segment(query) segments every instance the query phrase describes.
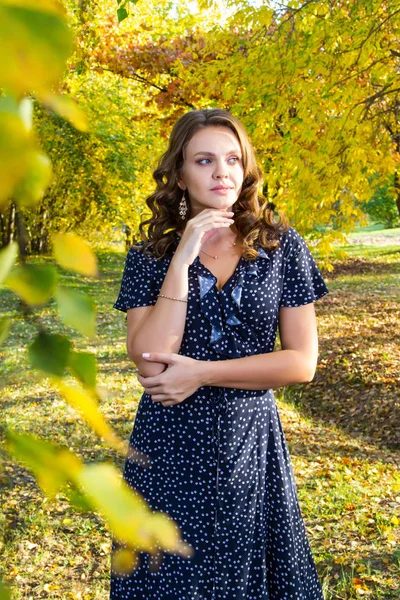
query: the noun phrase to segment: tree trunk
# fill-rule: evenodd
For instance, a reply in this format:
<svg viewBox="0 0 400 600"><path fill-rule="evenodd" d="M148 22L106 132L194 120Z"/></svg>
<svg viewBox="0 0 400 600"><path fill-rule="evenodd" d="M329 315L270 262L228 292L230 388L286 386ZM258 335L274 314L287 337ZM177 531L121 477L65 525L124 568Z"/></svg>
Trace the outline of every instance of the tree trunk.
<svg viewBox="0 0 400 600"><path fill-rule="evenodd" d="M400 218L400 179L399 174L396 170L394 178L394 185L396 192L396 203L399 216Z"/></svg>
<svg viewBox="0 0 400 600"><path fill-rule="evenodd" d="M6 224L6 217L5 213L1 212L0 213L0 248L5 246L7 245L6 238L7 229Z"/></svg>
<svg viewBox="0 0 400 600"><path fill-rule="evenodd" d="M15 237L15 204L11 202L10 208L8 224L6 236L6 245L10 244L14 239Z"/></svg>

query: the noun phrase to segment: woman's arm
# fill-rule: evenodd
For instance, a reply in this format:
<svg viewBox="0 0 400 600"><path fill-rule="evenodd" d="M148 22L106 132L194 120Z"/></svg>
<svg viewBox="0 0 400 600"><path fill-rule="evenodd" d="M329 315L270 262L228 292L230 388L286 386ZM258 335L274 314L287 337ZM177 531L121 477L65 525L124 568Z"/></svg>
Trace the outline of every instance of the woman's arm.
<svg viewBox="0 0 400 600"><path fill-rule="evenodd" d="M186 302L159 297L155 306L134 308L127 311L127 351L129 356L138 368L140 374L147 377L163 372L166 364L156 362L150 363L142 358L142 352L155 349L160 352L175 353L179 352L184 330L187 307ZM188 289L188 265L172 259L159 294L161 294L187 301Z"/></svg>
<svg viewBox="0 0 400 600"><path fill-rule="evenodd" d="M161 401L165 407L181 402L202 386L212 386L254 390L272 389L295 383L309 382L313 378L317 364L318 348L317 330L314 305L310 303L299 307L281 307L279 315L279 325L282 350L274 352L235 359L216 361L199 361L186 357L175 355L152 353L145 359L151 361L159 360L169 365L168 369L159 376L146 378L139 377L139 380L155 401Z"/></svg>
<svg viewBox="0 0 400 600"><path fill-rule="evenodd" d="M155 376L164 371L166 366L162 361L147 362L142 356L143 352L172 353L178 353L181 345L185 324L187 308L187 303L180 300L187 300L188 292L188 272L189 266L199 254L202 243L220 228L229 227L233 224L233 213L214 209L205 209L187 222L184 232L169 267L161 288L160 293L179 300L170 300L159 296L154 306L139 307L128 309L127 314L127 350L129 356L137 366L140 374L145 377Z"/></svg>
<svg viewBox="0 0 400 600"><path fill-rule="evenodd" d="M299 307L281 307L279 314L279 328L282 350L270 353L223 361L209 362L204 365L203 385L207 385L257 390L275 388L295 383L309 382L313 379L317 365L318 347L317 329L314 306L310 303Z"/></svg>

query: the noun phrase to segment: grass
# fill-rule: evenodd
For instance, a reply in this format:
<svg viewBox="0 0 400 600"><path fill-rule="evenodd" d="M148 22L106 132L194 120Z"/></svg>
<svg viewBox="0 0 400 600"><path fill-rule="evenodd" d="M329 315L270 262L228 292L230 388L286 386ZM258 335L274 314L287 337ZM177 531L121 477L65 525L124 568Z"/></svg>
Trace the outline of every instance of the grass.
<svg viewBox="0 0 400 600"><path fill-rule="evenodd" d="M363 596L376 600L397 598L400 585L399 521L400 481L397 468L399 456L396 438L399 419L398 395L399 333L399 246L348 247L350 257L344 261L336 261L334 273L324 273L331 293L316 303L320 341L319 367L313 383L276 390L280 412L294 467L302 510L326 600L344 600ZM53 504L43 497L30 473L4 455L0 522L2 534L1 559L3 574L13 588L13 600L38 600L46 598L69 600L106 600L108 593L110 534L98 516L78 513L71 509L62 495ZM110 460L122 467L122 459L98 440L40 375L26 365L26 346L35 334L35 326L16 316L10 337L0 349L1 404L3 419L10 428L36 433L71 448L86 461ZM119 435L127 439L131 431L140 391L133 369L125 354L125 323L122 313L110 309L118 291L124 259L122 252L102 250L99 254L102 276L100 282L62 273L63 283L92 293L96 301L98 316L98 336L90 344L57 321L54 302L38 313L40 321L57 331L69 333L77 349L90 349L98 358L100 384L107 392L101 408ZM17 316L16 298L3 290L0 296L1 313Z"/></svg>

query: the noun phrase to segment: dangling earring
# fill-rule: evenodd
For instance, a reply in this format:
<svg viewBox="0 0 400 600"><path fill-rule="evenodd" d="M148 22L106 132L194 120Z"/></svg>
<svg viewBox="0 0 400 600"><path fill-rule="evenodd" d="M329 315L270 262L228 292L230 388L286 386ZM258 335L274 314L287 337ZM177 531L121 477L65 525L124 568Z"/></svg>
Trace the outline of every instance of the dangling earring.
<svg viewBox="0 0 400 600"><path fill-rule="evenodd" d="M186 215L188 208L187 203L185 198L185 194L183 191L183 195L179 204L179 213L181 217L182 220L185 220Z"/></svg>

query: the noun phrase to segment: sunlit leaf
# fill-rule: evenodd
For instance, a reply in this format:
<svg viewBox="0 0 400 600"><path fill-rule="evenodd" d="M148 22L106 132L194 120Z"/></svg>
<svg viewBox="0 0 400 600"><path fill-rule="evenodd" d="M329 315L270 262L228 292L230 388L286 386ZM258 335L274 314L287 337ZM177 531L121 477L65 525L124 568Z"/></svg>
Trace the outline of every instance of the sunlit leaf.
<svg viewBox="0 0 400 600"><path fill-rule="evenodd" d="M43 196L51 180L52 172L51 162L47 156L40 152L33 152L30 157L24 175L14 190L14 198L20 205L27 206L31 206L38 202Z"/></svg>
<svg viewBox="0 0 400 600"><path fill-rule="evenodd" d="M74 271L81 274L94 277L98 275L97 259L87 242L75 234L71 233L59 233L54 235L52 239L53 243L54 256L57 261L63 268Z"/></svg>
<svg viewBox="0 0 400 600"><path fill-rule="evenodd" d="M68 362L71 344L67 337L57 334L52 334L45 332L40 332L28 348L28 352L30 363L36 368L47 374L59 377L64 375Z"/></svg>
<svg viewBox="0 0 400 600"><path fill-rule="evenodd" d="M148 524L149 529L152 531L159 547L165 550L174 551L178 551L181 545L179 528L176 525L167 514L161 513L154 513Z"/></svg>
<svg viewBox="0 0 400 600"><path fill-rule="evenodd" d="M43 100L44 104L50 108L64 119L69 121L76 129L83 132L87 132L89 128L87 117L83 111L75 101L70 97L66 95L48 95Z"/></svg>
<svg viewBox="0 0 400 600"><path fill-rule="evenodd" d="M0 0L0 86L18 96L33 90L39 94L49 92L61 77L65 67L65 62L72 50L73 35L68 27L59 2L47 0L43 2L37 2L18 0Z"/></svg>
<svg viewBox="0 0 400 600"><path fill-rule="evenodd" d="M4 99L0 99L0 207L6 203L13 192L14 188L21 179L28 165L31 154L32 142L25 126L20 116L12 112L5 110L2 103Z"/></svg>
<svg viewBox="0 0 400 600"><path fill-rule="evenodd" d="M59 382L54 383L68 404L75 408L80 415L97 434L101 437L112 447L121 452L126 452L126 445L113 431L100 411L98 405L93 396L84 390L69 386Z"/></svg>
<svg viewBox="0 0 400 600"><path fill-rule="evenodd" d="M6 443L7 449L17 460L22 462L33 471L42 490L51 497L54 497L65 484L71 480L76 480L83 466L79 458L67 449L58 446L48 441L39 438L33 435L25 433L18 433L10 430L6 432Z"/></svg>
<svg viewBox="0 0 400 600"><path fill-rule="evenodd" d="M57 273L53 267L46 265L27 264L15 267L9 274L3 284L16 293L29 305L40 305L45 303L53 295L56 288L57 280Z"/></svg>
<svg viewBox="0 0 400 600"><path fill-rule="evenodd" d="M15 241L10 244L0 251L0 285L3 283L14 264L18 253L18 245Z"/></svg>
<svg viewBox="0 0 400 600"><path fill-rule="evenodd" d="M11 325L11 321L10 319L6 317L2 317L1 319L0 317L0 345L5 341L8 336L10 329Z"/></svg>
<svg viewBox="0 0 400 600"><path fill-rule="evenodd" d="M93 354L86 352L71 352L69 358L69 366L73 375L86 387L94 389L96 385L97 367L96 359Z"/></svg>
<svg viewBox="0 0 400 600"><path fill-rule="evenodd" d="M63 287L59 287L57 291L57 298L59 314L62 321L67 325L72 327L84 335L90 337L95 336L96 322L96 318L93 300L87 295L80 291Z"/></svg>
<svg viewBox="0 0 400 600"><path fill-rule="evenodd" d="M113 552L112 559L112 570L116 573L123 575L127 575L133 572L137 568L138 564L138 558L137 553L132 550L124 548L122 548Z"/></svg>
<svg viewBox="0 0 400 600"><path fill-rule="evenodd" d="M79 475L78 479L85 493L90 499L94 508L99 511L109 524L111 529L119 540L127 543L132 546L151 551L154 547L154 541L152 535L146 530L146 524L151 517L151 511L140 494L132 490L121 478L119 471L111 465L107 464L86 465Z"/></svg>
<svg viewBox="0 0 400 600"><path fill-rule="evenodd" d="M21 100L18 107L19 109L19 113L24 124L27 130L30 131L32 128L33 106L33 99L26 97Z"/></svg>

